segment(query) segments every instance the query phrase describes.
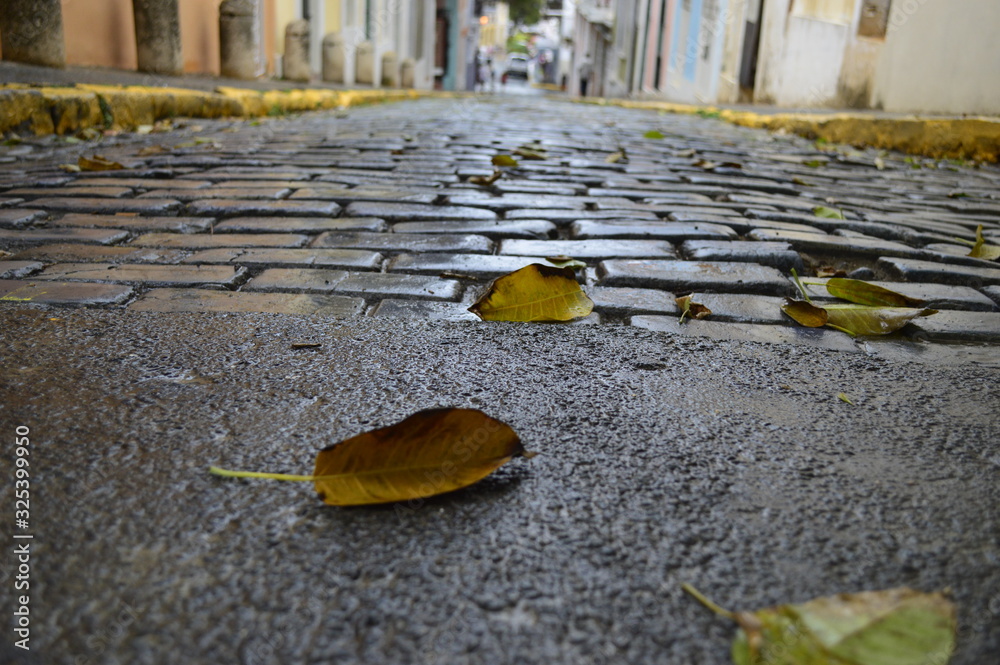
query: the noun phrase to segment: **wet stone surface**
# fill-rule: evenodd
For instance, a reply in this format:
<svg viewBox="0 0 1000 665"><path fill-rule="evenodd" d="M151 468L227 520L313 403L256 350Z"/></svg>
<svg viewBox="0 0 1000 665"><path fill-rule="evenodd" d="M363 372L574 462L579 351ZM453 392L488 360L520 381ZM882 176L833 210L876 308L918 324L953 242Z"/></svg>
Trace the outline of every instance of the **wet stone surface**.
<svg viewBox="0 0 1000 665"><path fill-rule="evenodd" d="M119 171L67 174L58 167L91 148L39 138L0 148L0 274L4 280L62 281L78 292L83 281L104 285L93 298L39 298L36 303L219 311L274 307L281 297L348 293L359 305L331 307L301 298L283 311L472 321L456 307L494 277L552 256L570 256L589 265L577 274L594 299L601 323L672 329L663 322L679 316L674 298L692 293L715 305L710 319L683 328L683 334L736 340L729 325L765 326L746 338L767 339L767 325L775 328L774 340L815 345L814 338L787 332L797 326L780 312L780 296L794 295L790 271L814 280L831 275L861 276L926 300L940 312L894 336L903 343L997 342L995 312L1000 311L1000 264L967 257L977 224L994 243L1000 240L1000 170L996 166L913 159L745 129L706 119L532 98L529 106L508 100L430 100L248 123L208 120L165 137L123 135L102 139L101 153L130 167ZM529 143L540 143L546 158L503 168L501 178L487 185L469 179L494 173L490 159ZM140 150L150 145L192 143L197 146L144 157ZM256 294L248 299L198 293L198 289ZM820 206L841 211L845 220L816 216ZM607 158L621 147L628 157L611 164ZM642 137L652 127L665 134L661 140ZM107 282L122 282L124 291L107 292ZM184 285L187 289L151 292L164 285ZM668 317L654 325L638 316Z"/></svg>

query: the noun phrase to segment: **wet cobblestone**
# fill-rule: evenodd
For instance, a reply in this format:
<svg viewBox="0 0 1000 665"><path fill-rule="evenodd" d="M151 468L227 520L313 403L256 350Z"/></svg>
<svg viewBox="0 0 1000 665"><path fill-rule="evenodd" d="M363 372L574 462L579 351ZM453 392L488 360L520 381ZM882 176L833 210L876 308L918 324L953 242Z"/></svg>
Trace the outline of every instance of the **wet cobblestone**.
<svg viewBox="0 0 1000 665"><path fill-rule="evenodd" d="M117 135L98 142L69 143L54 137L24 139L0 166L0 277L6 302L187 311L263 311L344 316L391 316L475 321L464 309L492 277L561 254L589 264L579 274L597 307L588 323L623 324L723 339L767 339L847 350L861 347L838 331L803 331L780 312L781 296L795 294L790 271L809 277L851 274L924 299L942 312L904 327L903 341L1000 344L1000 263L967 256L979 224L988 240L1000 242L1000 170L996 166L915 159L738 128L713 120L536 98L529 101L427 100L247 123L209 120L160 135ZM545 160L522 160L487 185L469 179L494 174L491 158L527 144L542 146ZM677 325L675 297L694 293L714 311L709 319ZM68 173L60 166L96 153L129 166L117 171ZM819 207L840 210L844 219L816 216ZM653 128L665 138L643 138Z"/></svg>

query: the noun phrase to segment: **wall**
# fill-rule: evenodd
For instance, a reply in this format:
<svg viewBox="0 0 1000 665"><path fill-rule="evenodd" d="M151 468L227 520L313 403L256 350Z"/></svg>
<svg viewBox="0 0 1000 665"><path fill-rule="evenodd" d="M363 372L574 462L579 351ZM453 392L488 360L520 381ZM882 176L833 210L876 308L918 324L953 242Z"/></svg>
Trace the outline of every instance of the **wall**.
<svg viewBox="0 0 1000 665"><path fill-rule="evenodd" d="M872 103L889 111L907 112L987 114L1000 115L1000 41L997 37L997 29L1000 24L1000 4L995 0L965 0L961 3L945 0L895 0L892 5L886 42L878 61L873 86Z"/></svg>
<svg viewBox="0 0 1000 665"><path fill-rule="evenodd" d="M137 58L134 31L134 21L131 0L62 0L63 25L67 65L74 65L108 67L134 70L137 66Z"/></svg>

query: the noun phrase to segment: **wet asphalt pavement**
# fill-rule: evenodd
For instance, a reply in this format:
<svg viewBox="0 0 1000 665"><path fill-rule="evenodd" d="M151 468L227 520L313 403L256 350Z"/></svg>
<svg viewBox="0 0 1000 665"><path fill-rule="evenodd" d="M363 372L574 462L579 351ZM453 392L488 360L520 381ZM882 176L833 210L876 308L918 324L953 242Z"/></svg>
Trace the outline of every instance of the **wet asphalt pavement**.
<svg viewBox="0 0 1000 665"><path fill-rule="evenodd" d="M804 347L674 336L626 326L481 325L388 318L329 319L269 314L170 314L91 310L46 310L16 304L4 309L0 378L5 506L11 506L14 428L29 427L31 443L31 652L15 651L9 627L15 562L6 518L0 603L8 617L0 661L26 663L673 663L722 665L734 630L679 590L688 581L727 608L748 609L841 592L906 585L926 591L950 587L960 611L958 665L986 665L1000 652L1000 422L1000 369L972 365L920 364ZM438 405L478 408L512 425L537 458L516 460L477 486L411 505L347 509L324 506L306 484L225 480L208 475L208 466L307 474L317 450L335 441ZM321 342L319 349L292 350L295 342Z"/></svg>

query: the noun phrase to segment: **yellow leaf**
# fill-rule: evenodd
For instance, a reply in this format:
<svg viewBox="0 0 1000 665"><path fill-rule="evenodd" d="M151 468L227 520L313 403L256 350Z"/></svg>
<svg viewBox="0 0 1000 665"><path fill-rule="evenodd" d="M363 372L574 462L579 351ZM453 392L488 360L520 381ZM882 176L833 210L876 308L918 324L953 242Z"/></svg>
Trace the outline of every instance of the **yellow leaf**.
<svg viewBox="0 0 1000 665"><path fill-rule="evenodd" d="M119 170L126 168L121 164L99 155L94 155L91 159L81 155L78 160L78 165L82 171L96 171Z"/></svg>
<svg viewBox="0 0 1000 665"><path fill-rule="evenodd" d="M317 454L314 474L310 476L238 471L210 467L210 472L223 477L256 478L291 481L311 481L325 503L340 506L363 505L413 500L452 491L476 483L516 456L531 458L535 453L525 451L517 434L507 425L477 410L452 408L423 410L394 425L363 433L323 449Z"/></svg>
<svg viewBox="0 0 1000 665"><path fill-rule="evenodd" d="M979 224L976 231L976 241L968 256L988 260L995 260L1000 257L1000 247L985 244L985 240L982 234L983 226Z"/></svg>
<svg viewBox="0 0 1000 665"><path fill-rule="evenodd" d="M605 158L605 162L611 164L617 163L623 160L627 160L626 152L624 148L620 148L615 152L610 154Z"/></svg>
<svg viewBox="0 0 1000 665"><path fill-rule="evenodd" d="M509 155L501 155L503 154L493 156L491 161L494 166L507 167L514 167L518 166L518 161Z"/></svg>
<svg viewBox="0 0 1000 665"><path fill-rule="evenodd" d="M500 170L494 170L493 174L487 177L481 176L471 176L468 181L469 183L484 186L490 186L501 177L502 173Z"/></svg>
<svg viewBox="0 0 1000 665"><path fill-rule="evenodd" d="M896 307L921 307L925 304L923 300L912 298L886 288L860 280L844 278L834 278L827 281L826 286L827 290L832 296L858 304L875 306Z"/></svg>
<svg viewBox="0 0 1000 665"><path fill-rule="evenodd" d="M837 396L840 400L844 402L853 406L854 404L846 393L840 392Z"/></svg>
<svg viewBox="0 0 1000 665"><path fill-rule="evenodd" d="M927 309L896 307L877 307L849 304L828 304L823 307L827 314L827 325L840 329L854 335L882 335L889 334L898 330L915 318L935 314L937 310Z"/></svg>
<svg viewBox="0 0 1000 665"><path fill-rule="evenodd" d="M558 268L535 263L498 278L491 283L487 290L469 310L484 320L499 321L566 321L587 316L593 311L593 303L582 290L571 268Z"/></svg>

